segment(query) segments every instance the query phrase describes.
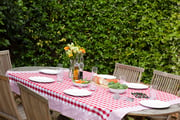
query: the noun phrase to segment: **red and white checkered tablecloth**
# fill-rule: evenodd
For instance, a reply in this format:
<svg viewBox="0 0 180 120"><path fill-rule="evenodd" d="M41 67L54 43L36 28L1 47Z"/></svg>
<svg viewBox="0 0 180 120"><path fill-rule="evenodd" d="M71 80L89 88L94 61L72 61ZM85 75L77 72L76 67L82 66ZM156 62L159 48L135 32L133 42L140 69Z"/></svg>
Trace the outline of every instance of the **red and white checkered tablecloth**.
<svg viewBox="0 0 180 120"><path fill-rule="evenodd" d="M141 90L129 89L123 94L121 95L129 97L134 98L134 102L131 102L123 100L115 100L112 98L113 94L106 88L101 87L97 87L96 91L93 92L92 95L84 97L77 97L68 95L63 93L64 90L71 88L75 88L72 83L71 79L68 77L68 73L65 73L63 82L61 83L54 82L50 83L39 83L28 80L29 77L36 76L42 76L49 77L55 80L57 79L57 75L51 75L39 73L38 71L35 72L31 71L24 71L19 72L9 71L8 70L7 75L12 83L20 82L30 88L31 88L39 93L44 96L50 98L55 102L63 104L65 104L67 108L68 106L81 112L85 112L90 115L95 115L100 120L105 120L109 119L110 114L114 111L121 109L121 110L129 108L137 108L141 105L138 103L146 98L136 98L130 93L135 92L141 92L146 94L149 95L149 89ZM156 96L158 100L167 101L165 102L172 101L180 98L177 96L160 91L157 91L157 96ZM83 74L88 77L90 76L90 72L84 72ZM64 112L65 114L65 111L61 110L58 111L62 113ZM79 88L82 89L89 89L87 88ZM55 104L57 103L52 103ZM75 112L77 111L72 111ZM78 115L81 116L83 115Z"/></svg>

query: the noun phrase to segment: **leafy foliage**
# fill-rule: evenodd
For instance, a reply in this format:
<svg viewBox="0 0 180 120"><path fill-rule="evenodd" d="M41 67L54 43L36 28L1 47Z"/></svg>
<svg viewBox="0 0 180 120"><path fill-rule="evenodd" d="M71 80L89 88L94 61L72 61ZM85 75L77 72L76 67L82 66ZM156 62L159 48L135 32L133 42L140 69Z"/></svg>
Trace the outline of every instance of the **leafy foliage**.
<svg viewBox="0 0 180 120"><path fill-rule="evenodd" d="M1 38L0 45L11 50L12 56L14 66L35 65L39 65L56 66L57 63L63 63L65 67L69 66L68 58L67 58L63 49L65 45L72 42L76 43L85 48L87 53L85 56L85 70L91 71L92 66L98 66L98 73L104 73L113 74L114 66L116 62L145 68L145 71L143 75L143 80L145 83L150 82L153 69L179 74L180 64L180 35L179 5L178 0L125 0L98 0L94 1L88 0L83 1L77 0L28 0L3 0L0 10L0 32Z"/></svg>
<svg viewBox="0 0 180 120"><path fill-rule="evenodd" d="M4 24L3 19L5 19L5 16L2 11L6 9L8 7L4 6L1 6L0 9L0 35L1 39L0 43L0 47L3 48L7 47L9 45L9 41L4 37L4 33L5 35L6 33L7 32L5 28L3 28Z"/></svg>

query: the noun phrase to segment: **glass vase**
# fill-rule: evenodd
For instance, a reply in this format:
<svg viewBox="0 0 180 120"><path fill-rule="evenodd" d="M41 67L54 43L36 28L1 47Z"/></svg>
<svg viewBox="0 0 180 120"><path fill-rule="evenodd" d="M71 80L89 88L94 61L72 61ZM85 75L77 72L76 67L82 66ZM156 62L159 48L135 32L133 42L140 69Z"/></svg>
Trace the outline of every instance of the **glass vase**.
<svg viewBox="0 0 180 120"><path fill-rule="evenodd" d="M75 60L71 59L70 60L69 73L69 78L73 78L74 65L74 61Z"/></svg>
<svg viewBox="0 0 180 120"><path fill-rule="evenodd" d="M71 78L73 80L83 79L83 73L84 63L84 59L82 55L80 56L81 55L76 55L76 58L74 59L70 59L70 63L69 74L69 78Z"/></svg>
<svg viewBox="0 0 180 120"><path fill-rule="evenodd" d="M77 57L76 59L70 59L70 63L69 74L69 78L71 78L73 80L78 80L79 78L79 65Z"/></svg>

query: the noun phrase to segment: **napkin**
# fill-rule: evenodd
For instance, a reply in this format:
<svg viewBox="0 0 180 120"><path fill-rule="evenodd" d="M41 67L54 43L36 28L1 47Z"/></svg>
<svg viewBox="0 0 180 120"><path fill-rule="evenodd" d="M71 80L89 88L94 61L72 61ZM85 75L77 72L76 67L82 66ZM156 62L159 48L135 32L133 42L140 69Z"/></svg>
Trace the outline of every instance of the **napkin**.
<svg viewBox="0 0 180 120"><path fill-rule="evenodd" d="M137 98L150 98L144 93L136 92L134 93L130 93L133 95Z"/></svg>

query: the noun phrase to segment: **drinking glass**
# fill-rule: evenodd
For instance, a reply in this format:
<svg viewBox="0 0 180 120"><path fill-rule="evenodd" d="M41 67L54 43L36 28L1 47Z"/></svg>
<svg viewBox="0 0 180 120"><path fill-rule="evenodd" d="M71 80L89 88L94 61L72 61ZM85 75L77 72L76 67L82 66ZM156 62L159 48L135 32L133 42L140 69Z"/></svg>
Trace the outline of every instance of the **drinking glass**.
<svg viewBox="0 0 180 120"><path fill-rule="evenodd" d="M58 84L59 83L63 81L64 72L63 65L63 64L58 64L58 68L57 79Z"/></svg>
<svg viewBox="0 0 180 120"><path fill-rule="evenodd" d="M156 99L156 91L157 85L150 85L149 87L150 91L149 95L149 99L154 100Z"/></svg>
<svg viewBox="0 0 180 120"><path fill-rule="evenodd" d="M97 76L97 74L98 68L96 67L92 67L92 77Z"/></svg>
<svg viewBox="0 0 180 120"><path fill-rule="evenodd" d="M120 83L125 84L126 82L126 76L125 75L121 75L120 78Z"/></svg>
<svg viewBox="0 0 180 120"><path fill-rule="evenodd" d="M97 74L98 68L96 67L92 67L91 81L90 86L90 90L95 91L96 90L96 86L94 80L95 76L97 76Z"/></svg>

